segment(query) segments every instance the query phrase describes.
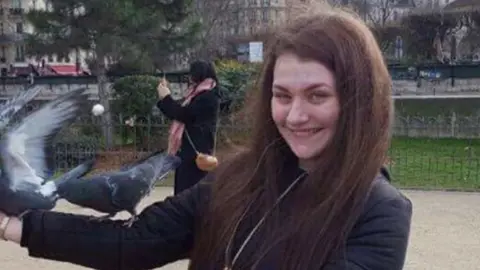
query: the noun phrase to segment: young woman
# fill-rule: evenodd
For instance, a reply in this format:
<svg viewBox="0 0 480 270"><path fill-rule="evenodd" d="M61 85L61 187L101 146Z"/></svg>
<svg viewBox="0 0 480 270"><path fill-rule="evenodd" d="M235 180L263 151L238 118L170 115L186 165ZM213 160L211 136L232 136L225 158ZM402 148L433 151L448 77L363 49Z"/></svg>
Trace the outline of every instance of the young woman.
<svg viewBox="0 0 480 270"><path fill-rule="evenodd" d="M191 64L189 73L191 85L186 94L185 98L181 104L171 98L170 91L164 81L159 84L157 89L160 100L157 104L158 108L169 118L174 120L170 130L169 143L168 149L171 154L177 154L182 160L182 164L175 170L174 189L174 194L177 194L191 187L197 183L205 176L207 172L200 169L195 162L198 151L204 154L212 154L214 149L215 135L217 127L219 104L218 81L215 70L212 64L204 61L196 61Z"/></svg>
<svg viewBox="0 0 480 270"><path fill-rule="evenodd" d="M147 207L131 228L124 228L118 220L102 223L90 221L84 216L54 212L34 211L26 215L22 221L12 217L6 226L5 238L27 248L30 256L74 263L96 269L152 269L183 258L190 258L190 269L279 269L300 270L313 269L336 270L399 270L403 268L409 238L412 210L411 202L389 183L381 170L389 145L392 113L391 81L380 50L372 34L360 19L340 11L327 11L300 17L276 33L272 38L265 62L255 106L253 128L249 150L224 163L197 185L175 196Z"/></svg>

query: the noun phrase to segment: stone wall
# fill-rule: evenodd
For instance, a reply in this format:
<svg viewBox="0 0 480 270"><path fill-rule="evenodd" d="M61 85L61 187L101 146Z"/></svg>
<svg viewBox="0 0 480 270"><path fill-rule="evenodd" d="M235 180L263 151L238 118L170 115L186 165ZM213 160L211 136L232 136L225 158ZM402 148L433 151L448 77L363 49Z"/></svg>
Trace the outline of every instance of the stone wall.
<svg viewBox="0 0 480 270"><path fill-rule="evenodd" d="M436 99L432 98L426 99L395 99L396 115L394 129L394 134L399 136L441 138L445 137L464 138L480 138L480 79L471 79L465 80L457 79L453 88L450 80L446 80L434 82L428 81L422 81L419 88L416 81L398 80L393 82L394 94L398 96L425 95L456 95L455 99ZM79 87L87 87L94 100L98 99L98 91L97 84L44 84L45 90L39 95L38 100L46 100L51 99L60 94ZM25 85L15 84L0 85L0 98L6 99L17 92L25 89ZM185 83L170 83L175 98L180 97L183 89L187 87ZM461 94L469 94L469 97L460 97ZM478 94L478 98L474 97Z"/></svg>
<svg viewBox="0 0 480 270"><path fill-rule="evenodd" d="M393 80L393 93L398 96L411 95L420 95L471 94L480 94L480 78L476 79L456 79L453 87L450 79L436 80L420 80L419 82L412 80ZM66 83L62 84L43 84L46 89L39 95L39 99L50 99L61 93L69 91L78 87L87 87L92 95L93 100L94 99L98 98L98 88L97 84L93 83L78 84L74 83ZM4 99L26 88L27 84L0 84L0 98ZM180 97L182 92L187 87L187 83L170 83L174 97ZM111 88L111 83L108 83L108 88Z"/></svg>
<svg viewBox="0 0 480 270"><path fill-rule="evenodd" d="M51 99L62 93L65 93L74 89L81 87L86 87L91 95L91 99L98 99L98 84L43 84L46 90L41 91L37 99L40 100L46 100ZM0 99L6 99L11 96L21 91L26 89L27 85L17 84L9 84L7 85L0 85ZM170 83L170 86L172 91L172 95L176 98L180 97L183 90L181 90L187 88L186 84ZM107 84L108 89L111 89L112 83ZM152 91L156 91L153 88Z"/></svg>
<svg viewBox="0 0 480 270"><path fill-rule="evenodd" d="M453 87L451 79L433 80L423 80L418 81L410 80L393 80L393 91L395 95L424 95L447 94L480 94L480 78L476 78L472 79L455 79Z"/></svg>

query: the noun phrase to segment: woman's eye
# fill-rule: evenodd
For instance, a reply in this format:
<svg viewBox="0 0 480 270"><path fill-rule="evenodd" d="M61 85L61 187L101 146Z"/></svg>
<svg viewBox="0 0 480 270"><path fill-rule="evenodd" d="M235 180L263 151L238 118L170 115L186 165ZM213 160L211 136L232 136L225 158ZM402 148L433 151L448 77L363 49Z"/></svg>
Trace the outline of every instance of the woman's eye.
<svg viewBox="0 0 480 270"><path fill-rule="evenodd" d="M328 96L324 93L312 93L310 96L310 100L314 102L319 102L325 99Z"/></svg>
<svg viewBox="0 0 480 270"><path fill-rule="evenodd" d="M274 97L278 99L284 100L288 100L290 97L288 95L281 93L274 93Z"/></svg>

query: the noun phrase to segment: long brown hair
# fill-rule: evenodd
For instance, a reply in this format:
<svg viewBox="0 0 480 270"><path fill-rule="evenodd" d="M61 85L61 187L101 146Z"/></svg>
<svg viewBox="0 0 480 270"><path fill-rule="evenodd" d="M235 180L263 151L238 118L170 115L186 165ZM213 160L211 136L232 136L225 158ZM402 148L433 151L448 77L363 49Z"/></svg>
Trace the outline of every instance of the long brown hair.
<svg viewBox="0 0 480 270"><path fill-rule="evenodd" d="M262 232L263 241L258 245L249 245L248 249L255 249L255 253L249 253L235 269L249 269L271 251L280 252L273 259L278 269L318 269L324 266L331 257L341 254L351 230L363 210L362 206L368 194L372 182L382 166L390 141L390 130L392 114L391 80L376 40L366 25L356 16L342 10L332 9L304 15L295 19L280 29L271 37L258 91L253 97L254 107L253 131L248 150L222 166L215 172L215 180L212 186L211 200L195 235L194 247L191 254L191 269L215 269L223 263L226 246L233 233L243 241L249 231L235 230L235 226L251 201L256 200L249 212L263 214L271 207L281 191L281 181L293 181L294 177L285 169L297 160L280 135L272 119L271 107L273 72L276 59L284 52L292 52L302 58L316 60L327 66L335 75L341 111L335 136L323 152L314 172L309 172L308 176L289 196L287 215L276 213ZM256 215L251 221L256 223L260 217ZM253 224L246 224L246 228L251 228Z"/></svg>

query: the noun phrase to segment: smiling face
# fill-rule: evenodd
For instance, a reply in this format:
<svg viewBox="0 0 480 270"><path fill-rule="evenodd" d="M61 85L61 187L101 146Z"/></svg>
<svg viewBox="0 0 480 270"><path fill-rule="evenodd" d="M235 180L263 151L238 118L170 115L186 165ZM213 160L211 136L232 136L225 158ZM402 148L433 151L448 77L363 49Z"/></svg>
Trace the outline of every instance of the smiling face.
<svg viewBox="0 0 480 270"><path fill-rule="evenodd" d="M334 135L340 112L339 100L335 86L334 74L322 64L313 60L304 60L291 53L284 53L278 57L274 68L271 105L273 119L280 133L295 155L299 158L300 164L305 169L321 154Z"/></svg>

